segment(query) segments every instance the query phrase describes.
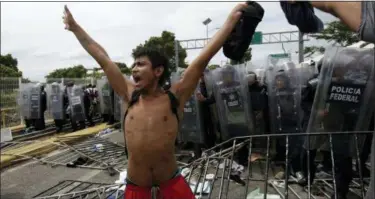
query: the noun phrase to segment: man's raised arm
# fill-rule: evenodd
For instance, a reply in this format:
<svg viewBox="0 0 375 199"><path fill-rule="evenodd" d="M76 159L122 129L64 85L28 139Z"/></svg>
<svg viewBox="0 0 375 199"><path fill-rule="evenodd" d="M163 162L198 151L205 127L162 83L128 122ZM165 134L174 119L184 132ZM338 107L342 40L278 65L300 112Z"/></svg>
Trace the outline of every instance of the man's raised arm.
<svg viewBox="0 0 375 199"><path fill-rule="evenodd" d="M329 13L338 18L345 24L353 31L358 33L361 40L372 43L375 43L375 22L374 18L375 12L375 1L354 1L350 2L344 1L343 2L337 1L313 1L311 0L310 3L312 6L324 12ZM294 3L299 2L296 0L289 0L290 3Z"/></svg>
<svg viewBox="0 0 375 199"><path fill-rule="evenodd" d="M82 46L97 62L101 67L105 73L108 79L110 84L116 93L120 96L127 102L129 99L130 94L133 90L133 84L128 80L124 77L119 68L115 63L111 61L106 51L96 42L77 24L69 10L66 5L65 7L63 20L64 18L65 29L69 30L74 33L76 37Z"/></svg>
<svg viewBox="0 0 375 199"><path fill-rule="evenodd" d="M242 10L248 5L245 3L240 3L232 10L225 23L209 42L201 52L196 59L195 58L185 71L183 76L177 84L172 86L172 89L174 89L182 105L186 102L186 101L193 93L201 76L212 57L219 51L234 28L236 24L242 15Z"/></svg>

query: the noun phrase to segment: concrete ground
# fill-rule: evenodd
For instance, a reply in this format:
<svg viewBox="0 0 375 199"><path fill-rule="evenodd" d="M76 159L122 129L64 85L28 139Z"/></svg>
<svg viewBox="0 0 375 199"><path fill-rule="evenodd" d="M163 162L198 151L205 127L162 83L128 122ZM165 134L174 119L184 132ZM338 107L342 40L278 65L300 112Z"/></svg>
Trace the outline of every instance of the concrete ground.
<svg viewBox="0 0 375 199"><path fill-rule="evenodd" d="M0 199L30 199L34 196L64 180L90 181L91 182L112 184L119 178L119 174L117 173L113 176L109 175L108 171L103 170L80 168L69 168L65 166L60 166L52 167L49 165L45 165L37 161L32 160L10 168L5 169L1 171L1 186ZM63 152L63 150L58 150L47 155L50 156L58 154ZM115 135L117 140L120 136Z"/></svg>
<svg viewBox="0 0 375 199"><path fill-rule="evenodd" d="M87 181L101 183L107 183L112 184L118 179L119 175L110 176L107 171L90 169L74 168L70 168L62 166L52 168L51 166L42 164L34 161L30 161L19 166L6 170L1 173L1 186L0 199L30 199L34 196L47 189L64 180L70 180Z"/></svg>

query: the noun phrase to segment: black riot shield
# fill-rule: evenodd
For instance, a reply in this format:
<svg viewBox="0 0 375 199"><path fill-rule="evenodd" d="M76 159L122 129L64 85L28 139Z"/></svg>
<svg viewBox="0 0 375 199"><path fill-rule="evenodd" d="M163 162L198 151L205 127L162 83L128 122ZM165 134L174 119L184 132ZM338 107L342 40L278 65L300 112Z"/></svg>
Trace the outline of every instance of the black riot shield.
<svg viewBox="0 0 375 199"><path fill-rule="evenodd" d="M224 141L233 137L250 135L250 134L254 133L253 129L253 122L251 114L251 106L249 103L249 95L247 87L247 83L244 76L245 74L245 69L244 65L228 65L225 67L214 70L212 76L215 83L214 87L214 91L216 100L216 106L218 110L218 114L220 122L221 137Z"/></svg>
<svg viewBox="0 0 375 199"><path fill-rule="evenodd" d="M97 80L97 85L100 103L100 109L102 114L112 114L113 112L114 105L112 102L111 92L113 92L111 86L110 86L108 81L107 78L102 78L104 79Z"/></svg>
<svg viewBox="0 0 375 199"><path fill-rule="evenodd" d="M52 83L47 85L47 106L49 111L51 115L54 120L61 120L65 118L65 115L63 97L64 93L63 86L64 85L56 83Z"/></svg>
<svg viewBox="0 0 375 199"><path fill-rule="evenodd" d="M37 119L41 118L42 111L41 110L41 86L38 84L36 84L30 87L30 119Z"/></svg>
<svg viewBox="0 0 375 199"><path fill-rule="evenodd" d="M183 112L183 117L180 126L180 131L181 141L186 142L190 142L203 144L204 142L204 134L202 128L202 121L200 115L201 117L201 112L199 111L198 102L195 96L192 96L185 104Z"/></svg>
<svg viewBox="0 0 375 199"><path fill-rule="evenodd" d="M178 139L181 142L189 142L201 144L205 143L205 140L203 128L203 119L201 116L201 111L199 110L199 106L198 101L196 97L194 92L193 94L185 104L184 106L183 113L183 117L181 118ZM171 84L175 83L179 80L182 75L184 71L180 70L175 73L172 74L171 79Z"/></svg>
<svg viewBox="0 0 375 199"><path fill-rule="evenodd" d="M308 133L315 132L329 133L354 131L355 132L368 130L370 119L374 109L374 105L372 97L374 89L374 49L363 49L335 47L330 49L326 50L314 102L312 108L307 130ZM333 135L328 137L318 136L310 136L305 143L305 147L309 149L317 149L321 144L322 140L332 140L329 144L333 150L334 154L346 157L354 155L357 143L362 147L363 137L349 134L343 134L341 135Z"/></svg>
<svg viewBox="0 0 375 199"><path fill-rule="evenodd" d="M85 121L85 114L83 98L84 96L84 91L81 86L73 85L73 87L69 87L68 91L70 110L70 115L74 122L75 121Z"/></svg>

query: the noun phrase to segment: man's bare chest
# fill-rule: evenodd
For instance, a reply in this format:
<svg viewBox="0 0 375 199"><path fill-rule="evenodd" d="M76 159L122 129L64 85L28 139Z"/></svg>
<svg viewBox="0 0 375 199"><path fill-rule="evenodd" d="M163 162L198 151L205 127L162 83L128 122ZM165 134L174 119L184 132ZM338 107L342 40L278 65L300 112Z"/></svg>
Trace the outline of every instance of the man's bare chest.
<svg viewBox="0 0 375 199"><path fill-rule="evenodd" d="M124 119L124 132L136 132L140 133L145 132L169 132L173 131L177 132L178 124L176 115L172 112L170 103L163 102L157 105L153 104L145 104L147 105L141 103L133 105L128 111L127 115Z"/></svg>

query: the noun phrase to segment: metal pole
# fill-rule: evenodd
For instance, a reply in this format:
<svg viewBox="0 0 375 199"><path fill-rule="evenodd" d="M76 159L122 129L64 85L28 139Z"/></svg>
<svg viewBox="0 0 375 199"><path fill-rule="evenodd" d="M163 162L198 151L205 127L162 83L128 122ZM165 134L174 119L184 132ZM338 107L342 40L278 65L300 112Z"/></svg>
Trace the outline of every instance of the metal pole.
<svg viewBox="0 0 375 199"><path fill-rule="evenodd" d="M303 33L299 31L299 36L298 40L300 41L298 41L299 45L299 63L302 63L304 60L304 44L303 37Z"/></svg>
<svg viewBox="0 0 375 199"><path fill-rule="evenodd" d="M22 82L22 78L20 76L18 79L19 84L18 82L19 87L18 85L19 89L18 87L20 93L21 88L22 84L21 86ZM24 125L24 122L22 114L20 114L21 125Z"/></svg>

